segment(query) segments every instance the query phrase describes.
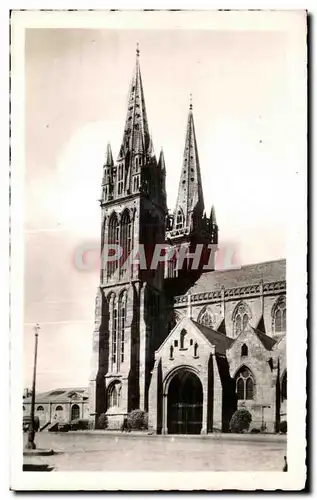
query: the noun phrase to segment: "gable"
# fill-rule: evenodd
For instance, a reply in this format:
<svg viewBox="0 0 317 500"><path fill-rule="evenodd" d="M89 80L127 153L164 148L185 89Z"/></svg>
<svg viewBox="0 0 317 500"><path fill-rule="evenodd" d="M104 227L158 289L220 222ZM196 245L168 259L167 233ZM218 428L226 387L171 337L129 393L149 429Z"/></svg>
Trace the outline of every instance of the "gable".
<svg viewBox="0 0 317 500"><path fill-rule="evenodd" d="M186 334L184 338L184 342L186 342L186 347L184 344L184 349L190 347L196 343L202 344L205 350L209 352L215 348L206 337L202 333L195 322L189 318L185 317L175 326L161 345L156 352L156 358L163 354L163 352L167 349L172 345L176 348L179 348L181 345L181 332L185 330Z"/></svg>
<svg viewBox="0 0 317 500"><path fill-rule="evenodd" d="M263 351L271 351L276 342L275 340L260 332L249 325L238 335L238 336L231 344L228 349L230 351L240 350L242 344L244 343L248 346L252 346Z"/></svg>

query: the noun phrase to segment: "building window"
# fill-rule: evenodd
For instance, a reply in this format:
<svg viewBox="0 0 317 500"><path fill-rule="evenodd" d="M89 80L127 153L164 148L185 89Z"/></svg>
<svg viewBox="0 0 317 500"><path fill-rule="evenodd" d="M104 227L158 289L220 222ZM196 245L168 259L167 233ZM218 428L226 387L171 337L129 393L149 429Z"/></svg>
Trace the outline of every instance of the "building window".
<svg viewBox="0 0 317 500"><path fill-rule="evenodd" d="M174 348L171 344L170 349L170 360L174 359L173 358L173 354Z"/></svg>
<svg viewBox="0 0 317 500"><path fill-rule="evenodd" d="M80 418L80 409L78 405L77 404L73 404L71 410L71 420L76 420Z"/></svg>
<svg viewBox="0 0 317 500"><path fill-rule="evenodd" d="M119 299L119 320L120 342L120 362L122 363L124 362L125 350L125 335L126 313L126 300L127 302L126 292L124 291L121 295Z"/></svg>
<svg viewBox="0 0 317 500"><path fill-rule="evenodd" d="M63 412L63 407L60 405L56 406L56 407L55 411L61 413L59 412Z"/></svg>
<svg viewBox="0 0 317 500"><path fill-rule="evenodd" d="M198 345L196 342L194 345L194 357L198 357Z"/></svg>
<svg viewBox="0 0 317 500"><path fill-rule="evenodd" d="M112 359L113 369L116 369L117 357L117 347L118 327L118 314L117 307L114 303L113 311L113 315L112 334Z"/></svg>
<svg viewBox="0 0 317 500"><path fill-rule="evenodd" d="M286 371L282 379L281 390L281 400L282 402L286 400L287 400L287 374Z"/></svg>
<svg viewBox="0 0 317 500"><path fill-rule="evenodd" d="M182 330L180 334L180 349L184 349L185 342L186 330Z"/></svg>
<svg viewBox="0 0 317 500"><path fill-rule="evenodd" d="M254 397L254 380L250 370L244 366L238 372L235 377L236 383L236 392L238 400L252 400Z"/></svg>
<svg viewBox="0 0 317 500"><path fill-rule="evenodd" d="M241 357L247 357L248 355L248 348L246 344L243 344L241 348Z"/></svg>
<svg viewBox="0 0 317 500"><path fill-rule="evenodd" d="M178 347L178 340L174 340L174 346L177 347Z"/></svg>
<svg viewBox="0 0 317 500"><path fill-rule="evenodd" d="M128 210L125 210L122 216L121 221L121 225L120 244L122 251L122 256L120 260L121 261L120 270L120 274L122 275L124 271L123 267L130 253L131 249L132 236L131 221L130 216Z"/></svg>
<svg viewBox="0 0 317 500"><path fill-rule="evenodd" d="M44 407L40 405L40 406L37 407L36 411L39 412L43 413L44 411Z"/></svg>
<svg viewBox="0 0 317 500"><path fill-rule="evenodd" d="M179 209L177 213L176 220L176 229L181 229L183 227L184 223L184 217L183 213L181 209Z"/></svg>
<svg viewBox="0 0 317 500"><path fill-rule="evenodd" d="M108 406L109 408L116 407L120 407L121 401L121 384L118 382L116 382L111 384L108 391Z"/></svg>
<svg viewBox="0 0 317 500"><path fill-rule="evenodd" d="M235 309L234 313L233 314L233 328L234 336L237 337L247 326L251 318L251 314L250 310L246 304L244 303L240 303Z"/></svg>
<svg viewBox="0 0 317 500"><path fill-rule="evenodd" d="M203 308L203 309L199 315L197 321L201 324L209 327L213 327L212 326L214 322L214 318L212 313L209 308Z"/></svg>
<svg viewBox="0 0 317 500"><path fill-rule="evenodd" d="M24 405L23 404L23 413L26 409Z"/></svg>
<svg viewBox="0 0 317 500"><path fill-rule="evenodd" d="M286 332L286 301L285 296L281 296L277 301L273 307L272 311L273 327L273 333L278 334Z"/></svg>
<svg viewBox="0 0 317 500"><path fill-rule="evenodd" d="M118 195L120 195L123 193L124 173L124 165L122 164L120 164L118 170Z"/></svg>
<svg viewBox="0 0 317 500"><path fill-rule="evenodd" d="M109 227L108 241L109 245L119 245L119 234L120 230L117 215L114 213L110 216ZM107 274L108 278L112 276L113 272L114 273L118 266L118 260L116 259L116 260L107 262ZM115 250L111 248L110 250L109 248L109 253L114 254ZM108 256L102 256L105 258Z"/></svg>

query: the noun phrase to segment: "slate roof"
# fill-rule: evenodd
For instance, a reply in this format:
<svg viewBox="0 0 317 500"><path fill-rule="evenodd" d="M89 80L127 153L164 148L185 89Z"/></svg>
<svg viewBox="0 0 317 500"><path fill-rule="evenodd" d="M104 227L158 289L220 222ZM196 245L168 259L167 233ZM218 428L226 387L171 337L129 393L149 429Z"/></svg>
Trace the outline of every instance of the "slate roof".
<svg viewBox="0 0 317 500"><path fill-rule="evenodd" d="M193 320L191 320L199 330L212 345L214 345L216 349L216 353L221 354L225 354L226 349L230 347L234 340L228 337L223 334L212 329Z"/></svg>
<svg viewBox="0 0 317 500"><path fill-rule="evenodd" d="M284 334L280 335L275 344L273 348L274 350L278 348L278 346L281 342L286 336L286 333L282 333Z"/></svg>
<svg viewBox="0 0 317 500"><path fill-rule="evenodd" d="M62 403L69 402L71 394L75 393L81 398L88 398L88 392L86 387L70 387L66 388L59 388L44 392L40 393L36 393L36 403L45 403L52 402L56 403L58 402ZM23 399L23 403L31 403L31 396Z"/></svg>
<svg viewBox="0 0 317 500"><path fill-rule="evenodd" d="M202 274L200 278L196 282L186 293L191 294L198 293L221 289L222 285L226 288L233 288L246 285L258 284L262 279L264 283L283 281L286 279L286 262L285 258L280 260L277 260L242 266L240 268L207 272Z"/></svg>
<svg viewBox="0 0 317 500"><path fill-rule="evenodd" d="M268 336L262 332L252 327L251 327L254 332L257 336L265 348L265 349L271 351L275 344L276 344L276 340Z"/></svg>

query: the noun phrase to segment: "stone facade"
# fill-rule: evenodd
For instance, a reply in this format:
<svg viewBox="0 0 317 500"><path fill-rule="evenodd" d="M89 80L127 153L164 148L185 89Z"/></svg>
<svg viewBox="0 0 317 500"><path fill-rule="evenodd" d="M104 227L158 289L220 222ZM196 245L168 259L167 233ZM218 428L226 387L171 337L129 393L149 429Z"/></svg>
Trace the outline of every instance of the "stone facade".
<svg viewBox="0 0 317 500"><path fill-rule="evenodd" d="M89 408L88 393L86 388L61 388L50 391L36 394L35 403L35 416L39 417L40 425L40 429L48 428L49 424L52 424L56 421L63 423L69 423L73 420L80 419L89 419ZM23 416L29 416L31 412L31 396L23 397Z"/></svg>
<svg viewBox="0 0 317 500"><path fill-rule="evenodd" d="M251 411L253 428L274 432L287 416L285 341L286 327L286 264L284 260L260 263L222 271L213 269L218 246L218 227L214 206L206 217L192 105L189 109L183 162L176 205L173 214L167 212L165 186L166 167L162 150L157 162L149 132L138 52L129 94L128 109L122 143L115 163L109 144L104 164L101 194L101 259L100 281L96 297L92 365L89 387L90 419L96 427L100 413L107 413L110 428L119 428L125 415L132 410L139 408L149 413L149 426L156 432L208 433L215 430L227 432L232 414L237 408L244 407ZM174 261L162 262L152 270L148 262L157 245L167 245L179 253L183 247L191 256L178 267ZM122 254L118 260L110 258L109 248L120 245ZM146 266L126 264L137 253L140 262L145 259ZM194 255L199 246L203 252L197 268L193 264Z"/></svg>

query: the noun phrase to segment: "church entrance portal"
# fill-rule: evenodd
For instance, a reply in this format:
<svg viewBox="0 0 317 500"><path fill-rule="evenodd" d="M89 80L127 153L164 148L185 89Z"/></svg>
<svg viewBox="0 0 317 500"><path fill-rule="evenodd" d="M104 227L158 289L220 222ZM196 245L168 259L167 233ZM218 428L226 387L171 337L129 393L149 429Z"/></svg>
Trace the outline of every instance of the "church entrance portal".
<svg viewBox="0 0 317 500"><path fill-rule="evenodd" d="M202 418L203 392L202 385L197 375L186 370L182 370L175 375L169 384L168 397L168 408L167 425L169 434L200 434L202 426Z"/></svg>

